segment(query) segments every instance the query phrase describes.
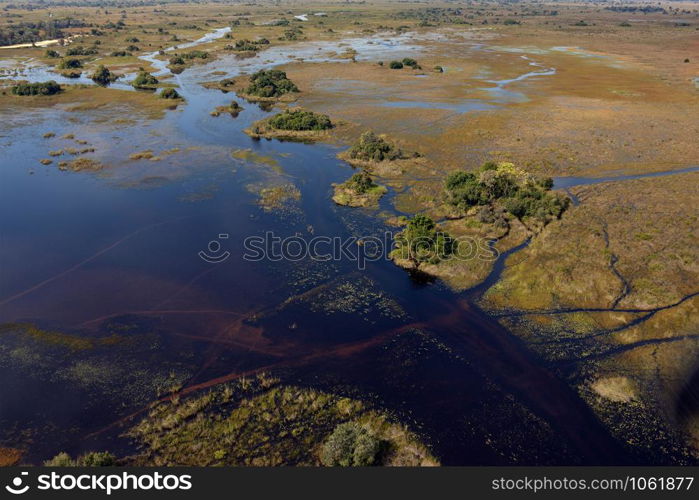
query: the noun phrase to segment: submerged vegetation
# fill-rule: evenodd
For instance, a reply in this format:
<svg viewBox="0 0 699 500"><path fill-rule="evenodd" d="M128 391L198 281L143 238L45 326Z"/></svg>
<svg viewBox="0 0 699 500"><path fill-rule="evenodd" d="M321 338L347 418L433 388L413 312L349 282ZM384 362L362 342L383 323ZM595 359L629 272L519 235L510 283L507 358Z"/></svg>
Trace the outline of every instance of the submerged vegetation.
<svg viewBox="0 0 699 500"><path fill-rule="evenodd" d="M234 118L238 116L238 115L243 109L236 101L232 101L229 105L225 106L217 106L214 110L210 112L210 115L216 117L220 116L222 113L226 113L230 114Z"/></svg>

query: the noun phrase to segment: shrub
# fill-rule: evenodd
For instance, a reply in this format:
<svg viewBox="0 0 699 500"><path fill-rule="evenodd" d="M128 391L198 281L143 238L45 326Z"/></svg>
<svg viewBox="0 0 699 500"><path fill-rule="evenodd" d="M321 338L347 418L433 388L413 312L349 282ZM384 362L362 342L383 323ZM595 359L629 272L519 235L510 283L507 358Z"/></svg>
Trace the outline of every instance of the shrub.
<svg viewBox="0 0 699 500"><path fill-rule="evenodd" d="M141 89L151 89L155 87L159 82L154 76L145 71L141 70L135 79L133 80L132 85L134 88Z"/></svg>
<svg viewBox="0 0 699 500"><path fill-rule="evenodd" d="M350 148L349 153L350 158L355 159L369 161L380 161L397 159L401 157L401 151L390 144L385 140L371 131L367 131L362 134L357 142Z"/></svg>
<svg viewBox="0 0 699 500"><path fill-rule="evenodd" d="M418 68L419 66L416 60L411 58L405 58L401 61L404 66L408 66L413 68L414 69Z"/></svg>
<svg viewBox="0 0 699 500"><path fill-rule="evenodd" d="M119 78L114 74L107 68L103 65L99 65L99 67L95 70L91 76L91 79L97 84L105 86Z"/></svg>
<svg viewBox="0 0 699 500"><path fill-rule="evenodd" d="M160 97L166 99L178 99L181 97L179 93L173 88L166 88L160 93Z"/></svg>
<svg viewBox="0 0 699 500"><path fill-rule="evenodd" d="M255 73L250 77L250 84L245 91L249 95L266 98L279 97L287 93L300 91L296 85L289 79L284 71L274 70L262 70Z"/></svg>
<svg viewBox="0 0 699 500"><path fill-rule="evenodd" d="M72 47L67 49L66 54L68 56L83 56L97 54L97 50L94 48L86 48L82 46Z"/></svg>
<svg viewBox="0 0 699 500"><path fill-rule="evenodd" d="M123 50L119 51L115 51L110 54L111 57L127 57L132 56L132 52L131 54L130 52Z"/></svg>
<svg viewBox="0 0 699 500"><path fill-rule="evenodd" d="M95 467L112 466L116 465L116 457L107 451L102 452L89 452L79 457L76 462L76 466L87 467Z"/></svg>
<svg viewBox="0 0 699 500"><path fill-rule="evenodd" d="M309 131L313 130L318 131L332 128L332 123L327 115L319 114L300 109L294 109L292 110L286 110L276 115L269 120L269 125L273 128L282 130Z"/></svg>
<svg viewBox="0 0 699 500"><path fill-rule="evenodd" d="M169 59L169 64L174 65L183 65L185 64L185 60L180 56L174 56Z"/></svg>
<svg viewBox="0 0 699 500"><path fill-rule="evenodd" d="M237 40L231 50L242 51L258 51L258 46L254 43L249 40Z"/></svg>
<svg viewBox="0 0 699 500"><path fill-rule="evenodd" d="M368 430L355 422L347 422L337 426L324 444L321 453L321 463L326 466L363 466L378 465L383 443Z"/></svg>
<svg viewBox="0 0 699 500"><path fill-rule="evenodd" d="M56 67L59 69L77 69L83 67L82 60L75 58L63 58Z"/></svg>
<svg viewBox="0 0 699 500"><path fill-rule="evenodd" d="M403 67L403 63L399 61L391 61L389 65L390 69L402 69Z"/></svg>
<svg viewBox="0 0 699 500"><path fill-rule="evenodd" d="M53 95L59 93L62 89L60 85L54 81L51 80L46 82L28 83L21 83L12 87L12 94L22 96L41 95Z"/></svg>
<svg viewBox="0 0 699 500"><path fill-rule="evenodd" d="M45 56L49 58L59 58L60 56L60 54L56 51L51 49L47 49L45 53Z"/></svg>
<svg viewBox="0 0 699 500"><path fill-rule="evenodd" d="M76 464L68 454L64 452L60 452L55 456L51 459L44 462L44 466L53 467L64 467L75 466Z"/></svg>
<svg viewBox="0 0 699 500"><path fill-rule="evenodd" d="M112 454L106 451L102 452L89 452L80 456L75 460L72 459L69 454L62 452L58 454L50 460L44 462L44 466L61 467L71 467L75 466L86 467L91 467L112 466L116 465L116 457Z"/></svg>
<svg viewBox="0 0 699 500"><path fill-rule="evenodd" d="M199 50L195 50L187 53L181 54L181 58L182 57L189 60L196 59L206 59L210 56L207 52Z"/></svg>

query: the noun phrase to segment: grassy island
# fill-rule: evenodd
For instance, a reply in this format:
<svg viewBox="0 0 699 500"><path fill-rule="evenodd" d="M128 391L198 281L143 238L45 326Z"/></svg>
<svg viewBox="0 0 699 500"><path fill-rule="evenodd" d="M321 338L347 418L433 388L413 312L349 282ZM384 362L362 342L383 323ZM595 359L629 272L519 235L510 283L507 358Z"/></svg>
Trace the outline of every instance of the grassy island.
<svg viewBox="0 0 699 500"><path fill-rule="evenodd" d="M333 201L340 205L355 207L360 207L377 206L380 198L387 193L387 188L377 184L373 181L370 174L367 171L363 170L355 174L343 183L334 186L334 190Z"/></svg>
<svg viewBox="0 0 699 500"><path fill-rule="evenodd" d="M406 428L391 421L387 415L361 401L315 390L279 384L278 380L263 373L253 378L219 386L207 393L163 403L154 407L143 420L129 431L129 435L140 445L141 453L129 460L131 465L158 466L172 465L211 466L275 466L290 465L365 466L369 465L424 466L438 465L437 461L415 435Z"/></svg>
<svg viewBox="0 0 699 500"><path fill-rule="evenodd" d="M275 138L291 140L313 141L327 135L328 131L335 126L327 115L316 113L298 108L284 110L280 113L264 120L257 122L250 128L244 131L253 138Z"/></svg>

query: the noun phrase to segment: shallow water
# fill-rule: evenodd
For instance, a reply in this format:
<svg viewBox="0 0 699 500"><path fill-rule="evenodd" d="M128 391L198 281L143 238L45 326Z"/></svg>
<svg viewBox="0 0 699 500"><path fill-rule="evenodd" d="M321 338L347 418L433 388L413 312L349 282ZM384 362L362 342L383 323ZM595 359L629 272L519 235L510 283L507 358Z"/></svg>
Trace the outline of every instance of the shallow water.
<svg viewBox="0 0 699 500"><path fill-rule="evenodd" d="M652 172L637 174L599 177L554 177L554 189L567 189L573 187L585 185L590 185L608 182L613 182L638 179L647 178L660 177L684 173L699 171L699 166L692 166L668 171Z"/></svg>
<svg viewBox="0 0 699 500"><path fill-rule="evenodd" d="M279 236L381 237L386 230L372 212L335 206L330 200L331 184L346 179L353 170L335 157L338 150L329 145L250 140L241 130L268 113L249 103L237 100L245 109L238 118L211 117L208 112L236 97L199 86L218 70L230 76L286 61L289 53L326 60L313 43L296 48L273 48L250 59L222 58L173 76L187 102L161 119L122 126L96 116L48 109L14 116L1 130L3 153L0 189L0 260L3 264L0 288L0 323L24 322L91 340L114 334L124 341L66 355L62 347L4 333L0 370L8 383L0 388L0 421L7 430L0 441L13 446L22 428L39 437L26 446L34 463L63 450L74 453L101 447L133 452L110 424L142 409L159 395L148 382L172 375L186 387L204 387L267 366L289 383L307 384L376 401L390 409L424 436L445 464L505 464L516 454L518 463L626 463L634 460L607 432L573 390L521 342L475 305L474 299L500 276L502 259L482 287L455 295L440 284L417 281L384 258L359 269L355 260L243 260L243 240L272 231ZM97 147L96 156L109 166L95 174L67 172L38 164L48 151L70 145L69 132ZM271 182L293 182L302 198L282 212L267 213L258 206L251 186ZM369 43L353 40L363 55L415 53L406 36ZM531 414L547 424L548 442L539 434L508 431L532 425ZM160 161L128 160L129 153L149 149L163 157ZM484 444L485 435L508 435L497 450ZM245 161L231 157L231 151L248 148L257 155ZM215 257L231 254L216 265L201 258L201 251ZM491 82L500 88L528 77ZM41 138L49 130L57 135L52 139Z"/></svg>

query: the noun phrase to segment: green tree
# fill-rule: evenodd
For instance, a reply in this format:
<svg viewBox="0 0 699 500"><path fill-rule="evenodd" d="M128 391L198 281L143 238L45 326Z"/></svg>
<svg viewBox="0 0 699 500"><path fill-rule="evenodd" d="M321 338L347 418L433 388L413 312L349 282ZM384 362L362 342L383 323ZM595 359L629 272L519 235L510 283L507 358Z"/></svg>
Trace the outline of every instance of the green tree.
<svg viewBox="0 0 699 500"><path fill-rule="evenodd" d="M160 97L166 99L177 99L181 98L180 94L173 88L166 88L160 93Z"/></svg>
<svg viewBox="0 0 699 500"><path fill-rule="evenodd" d="M396 249L396 255L404 259L410 260L417 269L424 262L435 264L453 254L456 248L456 244L449 234L438 229L435 223L430 217L423 215L415 215L408 223L405 229L395 237Z"/></svg>
<svg viewBox="0 0 699 500"><path fill-rule="evenodd" d="M373 181L370 175L366 170L362 170L361 172L353 174L347 182L347 185L353 189L357 194L363 194L373 188L377 186Z"/></svg>
<svg viewBox="0 0 699 500"><path fill-rule="evenodd" d="M324 444L321 451L321 463L326 466L343 466L341 467L379 465L379 459L384 444L366 428L355 422L347 422L337 426Z"/></svg>
<svg viewBox="0 0 699 500"><path fill-rule="evenodd" d="M103 65L99 65L97 69L93 73L91 76L92 80L99 85L105 86L117 79L117 76L114 74L107 68Z"/></svg>

